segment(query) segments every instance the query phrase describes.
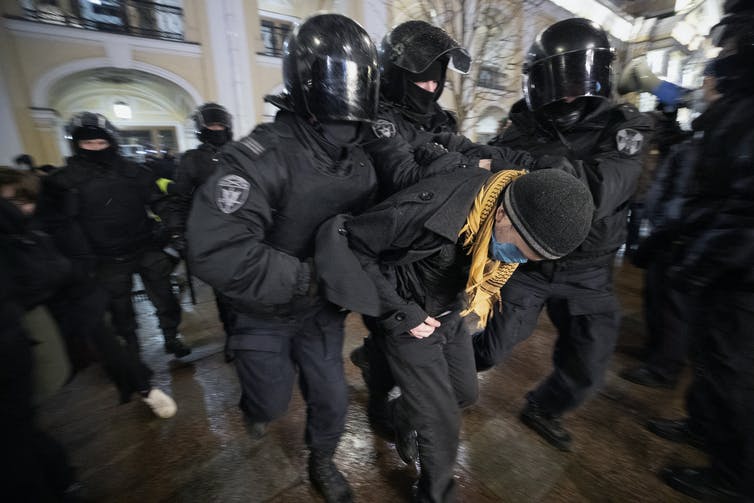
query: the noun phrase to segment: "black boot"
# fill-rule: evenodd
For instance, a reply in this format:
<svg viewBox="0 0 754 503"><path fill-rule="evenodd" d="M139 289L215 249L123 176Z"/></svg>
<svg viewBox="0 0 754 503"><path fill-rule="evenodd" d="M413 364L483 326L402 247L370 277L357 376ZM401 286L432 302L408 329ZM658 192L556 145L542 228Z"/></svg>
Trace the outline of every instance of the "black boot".
<svg viewBox="0 0 754 503"><path fill-rule="evenodd" d="M520 419L524 424L532 429L536 432L549 443L560 450L568 452L571 450L571 435L563 427L560 421L560 416L551 414L543 410L536 401L528 398L527 404L520 414Z"/></svg>
<svg viewBox="0 0 754 503"><path fill-rule="evenodd" d="M333 453L329 452L312 450L310 454L308 468L310 481L313 486L325 499L326 503L349 503L353 501L353 497L351 489L346 479L338 469L333 461Z"/></svg>
<svg viewBox="0 0 754 503"><path fill-rule="evenodd" d="M362 378L369 388L370 376L370 368L368 350L365 344L351 351L350 356L351 362L361 370Z"/></svg>
<svg viewBox="0 0 754 503"><path fill-rule="evenodd" d="M642 365L642 366L630 368L623 371L619 374L620 377L633 383L648 387L655 388L674 389L677 383L677 380L666 377L646 365Z"/></svg>
<svg viewBox="0 0 754 503"><path fill-rule="evenodd" d="M684 494L703 501L726 502L742 502L746 501L741 493L737 492L731 485L724 482L720 477L716 476L710 468L704 467L665 467L659 476L671 487Z"/></svg>
<svg viewBox="0 0 754 503"><path fill-rule="evenodd" d="M166 336L164 348L166 353L171 354L178 358L180 358L189 355L191 352L191 348L188 347L179 336L175 335L170 336Z"/></svg>
<svg viewBox="0 0 754 503"><path fill-rule="evenodd" d="M688 418L675 420L669 419L652 419L647 422L647 429L662 438L678 443L685 443L701 450L706 450L706 445L704 435L700 432L693 429Z"/></svg>

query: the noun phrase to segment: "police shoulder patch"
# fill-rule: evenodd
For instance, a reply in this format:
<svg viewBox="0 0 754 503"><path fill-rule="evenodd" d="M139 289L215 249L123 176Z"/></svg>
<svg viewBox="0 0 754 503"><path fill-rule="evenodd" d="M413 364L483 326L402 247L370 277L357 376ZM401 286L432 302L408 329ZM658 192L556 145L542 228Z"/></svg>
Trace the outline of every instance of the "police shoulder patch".
<svg viewBox="0 0 754 503"><path fill-rule="evenodd" d="M239 140L238 143L242 146L251 154L252 158L259 158L266 150L264 146L251 134Z"/></svg>
<svg viewBox="0 0 754 503"><path fill-rule="evenodd" d="M372 124L372 129L376 137L381 138L393 138L396 134L396 130L395 125L391 122L387 120L383 119L379 119Z"/></svg>
<svg viewBox="0 0 754 503"><path fill-rule="evenodd" d="M224 213L230 214L236 211L244 205L248 198L250 185L248 181L240 176L236 175L226 175L218 180L215 190L215 198L217 207Z"/></svg>
<svg viewBox="0 0 754 503"><path fill-rule="evenodd" d="M641 151L644 139L642 133L632 128L625 128L618 131L616 135L616 145L619 152L625 155L632 156Z"/></svg>

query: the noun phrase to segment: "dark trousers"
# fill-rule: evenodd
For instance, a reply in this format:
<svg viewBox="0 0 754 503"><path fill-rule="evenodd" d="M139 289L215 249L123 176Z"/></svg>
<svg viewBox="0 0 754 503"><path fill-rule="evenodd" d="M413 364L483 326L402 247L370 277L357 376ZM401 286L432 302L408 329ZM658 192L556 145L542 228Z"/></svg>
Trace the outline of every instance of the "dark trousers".
<svg viewBox="0 0 754 503"><path fill-rule="evenodd" d="M240 406L249 421L267 422L282 416L287 411L297 370L301 392L307 404L306 443L311 450L330 453L334 452L344 430L348 401L342 356L345 313L335 306L328 304L307 309L288 319L265 318L237 312L229 346L235 351L235 363L242 390Z"/></svg>
<svg viewBox="0 0 754 503"><path fill-rule="evenodd" d="M138 351L138 341L136 337L136 323L132 300L133 274L138 273L143 281L147 294L155 307L160 327L166 340L176 336L181 316L180 306L173 292L170 276L175 265L171 257L159 250L147 250L140 254L124 260L101 259L98 267L97 276L100 283L107 291L110 297L110 310L113 324L118 334L125 339L129 346Z"/></svg>
<svg viewBox="0 0 754 503"><path fill-rule="evenodd" d="M688 316L691 301L686 293L679 290L672 286L666 275L668 268L672 266L669 256L661 253L648 264L645 277L644 307L647 331L646 349L647 353L647 366L660 376L672 381L676 380L684 367L688 356L691 337Z"/></svg>
<svg viewBox="0 0 754 503"><path fill-rule="evenodd" d="M375 337L387 357L394 378L401 390L401 396L397 399L395 412L417 431L421 469L418 500L424 502L443 502L456 501L456 485L453 477L457 454L461 421L460 408L471 405L477 400L478 392L477 380L470 334L464 328L463 319L455 312L439 320L443 324L429 337L422 339L415 338L408 333Z"/></svg>
<svg viewBox="0 0 754 503"><path fill-rule="evenodd" d="M712 466L719 475L735 486L749 498L754 497L754 393L754 293L722 288L705 290L701 297L697 318L699 349L696 357L694 378L687 397L687 406L691 422L704 431Z"/></svg>
<svg viewBox="0 0 754 503"><path fill-rule="evenodd" d="M234 311L230 299L215 289L213 289L215 296L217 311L227 337L231 333L234 322Z"/></svg>
<svg viewBox="0 0 754 503"><path fill-rule="evenodd" d="M369 364L369 378L367 384L369 392L370 406L374 408L380 408L380 404L385 404L388 398L389 392L396 384L391 372L389 363L386 356L383 348L384 344L379 344L378 339L381 333L381 328L377 319L363 315L362 319L370 334L363 341Z"/></svg>
<svg viewBox="0 0 754 503"><path fill-rule="evenodd" d="M484 331L474 337L474 349L477 369L484 370L494 366L507 356L517 343L529 337L535 328L540 313L544 305L558 333L553 355L554 371L529 395L546 413L559 415L579 405L602 384L618 335L620 308L612 287L612 266L606 265L583 268L569 268L569 264L547 262L519 268L501 290L503 310L496 310Z"/></svg>
<svg viewBox="0 0 754 503"><path fill-rule="evenodd" d="M152 372L141 360L135 352L129 351L105 322L104 318L108 303L108 294L100 287L93 285L83 288L70 288L61 292L48 302L48 306L59 327L67 345L75 370L88 363L77 361L76 353L91 348L95 350L106 372L120 392L121 401L126 402L134 392L146 391L151 388L150 380Z"/></svg>

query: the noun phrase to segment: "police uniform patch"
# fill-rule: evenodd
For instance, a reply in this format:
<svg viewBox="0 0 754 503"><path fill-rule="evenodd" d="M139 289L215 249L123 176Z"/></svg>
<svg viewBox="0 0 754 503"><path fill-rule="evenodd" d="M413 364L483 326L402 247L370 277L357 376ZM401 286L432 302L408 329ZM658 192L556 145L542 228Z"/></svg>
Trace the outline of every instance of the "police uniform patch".
<svg viewBox="0 0 754 503"><path fill-rule="evenodd" d="M395 136L396 132L395 125L391 122L384 119L380 119L372 124L372 129L376 137L381 138L391 138Z"/></svg>
<svg viewBox="0 0 754 503"><path fill-rule="evenodd" d="M632 156L636 154L641 150L643 143L643 135L634 129L626 128L618 131L616 135L616 142L618 151L625 155Z"/></svg>
<svg viewBox="0 0 754 503"><path fill-rule="evenodd" d="M226 175L220 179L217 183L215 191L217 207L224 213L230 214L242 207L248 198L250 185L248 181L241 177L236 175Z"/></svg>
<svg viewBox="0 0 754 503"><path fill-rule="evenodd" d="M250 135L240 139L239 144L246 148L252 155L253 157L257 158L262 155L265 151L265 147L263 145Z"/></svg>

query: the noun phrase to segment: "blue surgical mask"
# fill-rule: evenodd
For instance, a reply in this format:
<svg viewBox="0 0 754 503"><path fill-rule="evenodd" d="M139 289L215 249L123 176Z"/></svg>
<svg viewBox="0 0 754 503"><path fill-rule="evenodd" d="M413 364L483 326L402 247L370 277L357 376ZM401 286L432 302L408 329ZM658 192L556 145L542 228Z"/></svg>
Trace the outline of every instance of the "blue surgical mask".
<svg viewBox="0 0 754 503"><path fill-rule="evenodd" d="M496 240L493 232L490 244L490 255L496 260L508 263L526 263L528 260L514 243L501 243Z"/></svg>

